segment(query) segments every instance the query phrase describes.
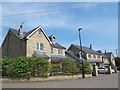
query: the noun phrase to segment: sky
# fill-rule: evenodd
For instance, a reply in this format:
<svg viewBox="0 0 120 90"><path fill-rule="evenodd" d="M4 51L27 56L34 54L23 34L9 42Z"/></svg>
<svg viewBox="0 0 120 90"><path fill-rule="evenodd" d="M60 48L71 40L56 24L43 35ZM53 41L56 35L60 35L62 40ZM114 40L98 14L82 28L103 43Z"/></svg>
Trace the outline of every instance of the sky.
<svg viewBox="0 0 120 90"><path fill-rule="evenodd" d="M10 28L19 29L20 24L24 21L26 22L23 25L24 31L28 32L29 31L35 28L40 25L42 26L44 30L47 34L49 37L52 33L56 35L56 41L67 48L72 44L78 44L79 46L79 42L78 31L79 27L82 27L81 33L82 41L82 45L85 46L89 47L90 44L92 44L92 48L95 50L102 50L104 53L105 49L107 52L111 51L115 54L117 53L115 52L118 47L118 3L116 2L3 2L2 5L2 36L0 39L0 45L1 45L9 29Z"/></svg>

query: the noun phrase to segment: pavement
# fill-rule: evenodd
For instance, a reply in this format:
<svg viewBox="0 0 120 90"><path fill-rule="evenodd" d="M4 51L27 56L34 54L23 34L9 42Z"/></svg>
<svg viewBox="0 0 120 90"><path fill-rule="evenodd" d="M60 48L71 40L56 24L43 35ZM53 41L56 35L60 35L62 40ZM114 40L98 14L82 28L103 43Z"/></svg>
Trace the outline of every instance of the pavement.
<svg viewBox="0 0 120 90"><path fill-rule="evenodd" d="M66 80L52 81L36 82L26 82L22 83L24 82L10 83L6 82L2 83L2 88L118 88L118 73L115 73L111 75L109 74L99 74L99 76L90 78L77 79L71 80Z"/></svg>

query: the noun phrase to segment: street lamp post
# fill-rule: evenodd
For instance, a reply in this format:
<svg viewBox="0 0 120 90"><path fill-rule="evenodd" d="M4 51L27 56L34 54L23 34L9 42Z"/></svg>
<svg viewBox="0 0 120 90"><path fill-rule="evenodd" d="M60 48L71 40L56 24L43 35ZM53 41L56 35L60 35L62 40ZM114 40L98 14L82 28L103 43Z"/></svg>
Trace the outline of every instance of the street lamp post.
<svg viewBox="0 0 120 90"><path fill-rule="evenodd" d="M82 27L81 27L77 30L79 31L79 35L80 47L80 58L82 61L82 78L85 78L84 66L84 62L82 56L82 45L80 32L82 29Z"/></svg>

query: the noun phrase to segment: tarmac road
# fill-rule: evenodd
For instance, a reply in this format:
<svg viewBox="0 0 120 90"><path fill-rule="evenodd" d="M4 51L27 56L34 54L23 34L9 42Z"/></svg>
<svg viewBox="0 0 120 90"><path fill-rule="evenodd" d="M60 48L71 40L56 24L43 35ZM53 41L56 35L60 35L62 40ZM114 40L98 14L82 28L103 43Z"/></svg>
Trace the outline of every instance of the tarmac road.
<svg viewBox="0 0 120 90"><path fill-rule="evenodd" d="M68 80L53 81L37 82L28 82L20 83L22 82L14 83L10 83L6 82L2 83L2 87L5 88L118 88L118 75L119 74L115 73L111 75L109 74L101 74L97 77L87 78L82 79Z"/></svg>

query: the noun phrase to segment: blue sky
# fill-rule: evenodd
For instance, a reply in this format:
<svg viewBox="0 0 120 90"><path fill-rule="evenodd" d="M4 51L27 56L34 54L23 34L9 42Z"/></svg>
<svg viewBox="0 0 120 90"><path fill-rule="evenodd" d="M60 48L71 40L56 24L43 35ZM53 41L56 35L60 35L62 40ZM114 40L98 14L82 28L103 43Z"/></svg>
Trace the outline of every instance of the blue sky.
<svg viewBox="0 0 120 90"><path fill-rule="evenodd" d="M93 49L97 50L101 49L104 53L104 50L111 51L115 54L115 49L118 48L118 11L117 2L101 2L103 3L97 2L88 2L90 3L84 2L49 2L51 3L45 2L36 2L32 3L22 2L16 2L11 3L3 2L2 5L2 38L0 38L0 42L2 43L7 33L9 28L12 27L10 28L18 29L20 24L24 21L25 21L24 26L23 24L24 29L26 32L31 30L35 28L40 25L43 27L48 36L52 34L55 34L58 42L67 48L72 44L79 44L78 33L78 29L79 27L83 27L82 32L81 30L82 40L82 45L90 47L89 46L89 44L92 44L93 48ZM43 11L48 11L51 10L57 10L53 12L45 12ZM29 14L36 12L42 12L41 13ZM20 14L24 14L25 15L20 15Z"/></svg>

